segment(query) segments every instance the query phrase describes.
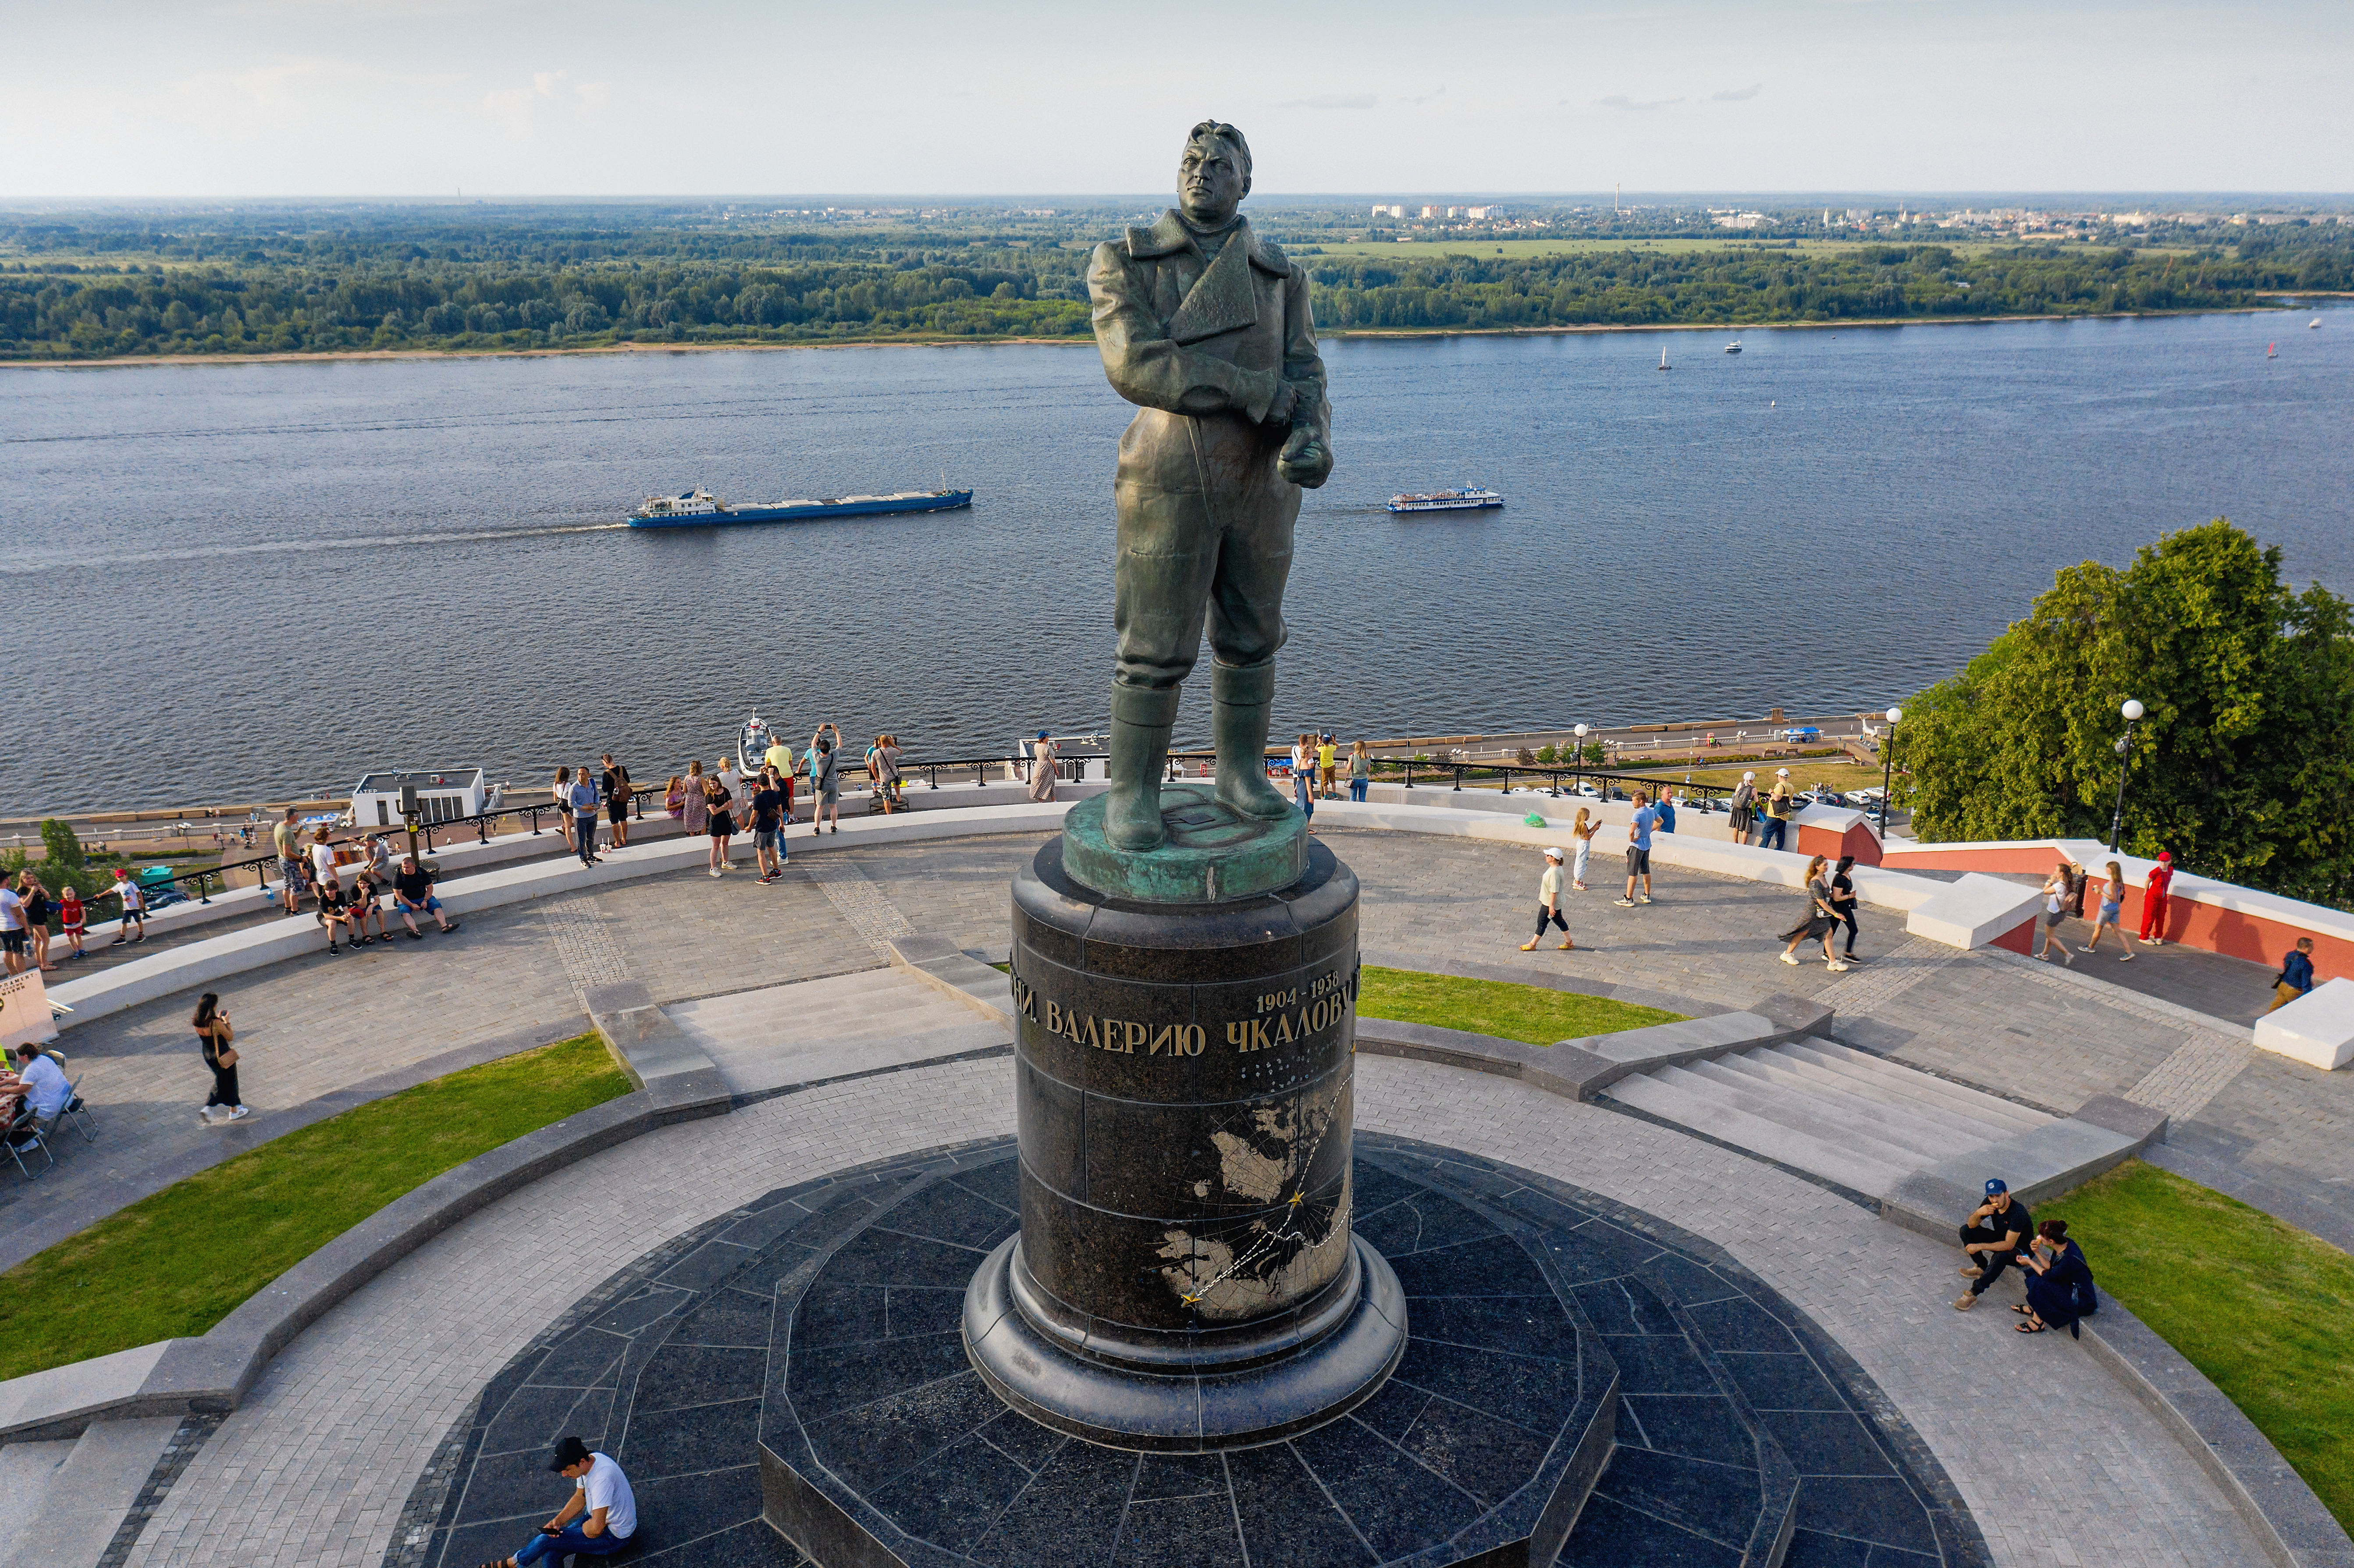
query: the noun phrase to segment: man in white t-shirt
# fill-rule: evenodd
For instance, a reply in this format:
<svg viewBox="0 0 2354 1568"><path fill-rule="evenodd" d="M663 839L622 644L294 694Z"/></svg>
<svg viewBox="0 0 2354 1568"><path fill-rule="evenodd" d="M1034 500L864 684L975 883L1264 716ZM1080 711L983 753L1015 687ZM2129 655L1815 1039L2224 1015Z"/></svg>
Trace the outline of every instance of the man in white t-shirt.
<svg viewBox="0 0 2354 1568"><path fill-rule="evenodd" d="M575 1482L575 1491L566 1504L518 1552L504 1561L499 1568L521 1568L542 1560L559 1564L567 1556L603 1556L620 1552L636 1533L637 1522L632 1490L620 1466L607 1455L588 1450L578 1436L568 1436L559 1440L549 1468Z"/></svg>

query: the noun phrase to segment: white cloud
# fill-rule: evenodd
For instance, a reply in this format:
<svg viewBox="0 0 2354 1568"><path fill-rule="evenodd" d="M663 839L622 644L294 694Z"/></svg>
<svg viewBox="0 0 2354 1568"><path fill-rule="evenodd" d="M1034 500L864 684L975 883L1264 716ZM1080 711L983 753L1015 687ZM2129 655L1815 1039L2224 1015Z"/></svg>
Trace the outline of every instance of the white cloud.
<svg viewBox="0 0 2354 1568"><path fill-rule="evenodd" d="M1742 102L1755 99L1762 90L1762 82L1743 89L1720 90L1712 95L1712 101L1721 102Z"/></svg>
<svg viewBox="0 0 2354 1568"><path fill-rule="evenodd" d="M1621 94L1609 96L1596 101L1596 107L1631 111L1649 111L1684 101L1681 97L1645 101L1637 101Z"/></svg>

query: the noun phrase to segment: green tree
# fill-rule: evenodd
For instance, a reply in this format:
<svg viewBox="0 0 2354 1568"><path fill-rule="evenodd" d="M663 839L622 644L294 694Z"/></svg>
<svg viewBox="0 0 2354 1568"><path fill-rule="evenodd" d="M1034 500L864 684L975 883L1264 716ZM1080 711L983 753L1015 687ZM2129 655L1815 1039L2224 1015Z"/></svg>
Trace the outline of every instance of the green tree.
<svg viewBox="0 0 2354 1568"><path fill-rule="evenodd" d="M85 865L85 853L73 829L68 821L58 819L47 819L40 823L40 834L44 846L46 861L62 874L80 871Z"/></svg>
<svg viewBox="0 0 2354 1568"><path fill-rule="evenodd" d="M2121 768L2122 702L2137 698L2147 711L2135 736L2122 847L2144 856L2170 849L2185 870L2298 897L2342 905L2354 891L2354 618L2348 602L2317 585L2296 593L2281 577L2282 553L2220 519L2163 537L2121 571L2092 561L2060 570L2052 588L1961 673L1910 700L1900 757L1917 832L1925 840L2106 837Z"/></svg>

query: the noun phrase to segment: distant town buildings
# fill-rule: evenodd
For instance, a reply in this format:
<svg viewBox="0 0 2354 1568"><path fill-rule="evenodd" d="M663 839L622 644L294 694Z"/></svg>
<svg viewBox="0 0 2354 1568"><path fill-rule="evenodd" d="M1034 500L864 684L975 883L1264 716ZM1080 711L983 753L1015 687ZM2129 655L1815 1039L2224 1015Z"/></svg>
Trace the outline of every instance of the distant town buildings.
<svg viewBox="0 0 2354 1568"><path fill-rule="evenodd" d="M1455 206L1422 205L1413 215L1420 220L1431 221L1464 220L1480 222L1496 220L1506 216L1507 208L1499 205ZM1404 204L1386 205L1378 203L1371 207L1371 216L1377 219L1407 220L1409 208Z"/></svg>

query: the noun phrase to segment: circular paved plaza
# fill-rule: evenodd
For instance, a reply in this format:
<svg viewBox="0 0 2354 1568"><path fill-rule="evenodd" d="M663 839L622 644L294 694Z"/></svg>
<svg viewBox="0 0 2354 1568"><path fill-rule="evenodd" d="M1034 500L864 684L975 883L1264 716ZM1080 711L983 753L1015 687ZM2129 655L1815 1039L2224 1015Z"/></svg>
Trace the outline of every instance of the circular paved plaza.
<svg viewBox="0 0 2354 1568"><path fill-rule="evenodd" d="M2250 1563L2267 1561L2215 1482L2081 1342L2012 1335L2008 1312L1954 1313L1954 1251L1895 1227L1829 1187L1656 1122L1454 1066L1361 1054L1356 1114L1369 1160L1426 1149L1656 1227L1652 1244L1712 1264L1790 1316L1792 1334L1857 1436L1814 1433L1808 1402L1748 1401L1801 1475L1790 1563ZM296 1338L195 1455L128 1549L129 1563L360 1564L479 1562L495 1525L549 1500L497 1500L485 1465L566 1424L620 1403L618 1371L556 1383L517 1367L632 1299L678 1297L619 1338L688 1320L669 1308L742 1282L671 1274L772 1194L941 1150L997 1146L1014 1132L1011 1064L1002 1056L924 1065L744 1101L731 1114L646 1133L472 1213L364 1287ZM1325 837L1364 883L1362 943L1369 963L1543 973L1690 1012L1744 1008L1775 993L1814 997L1838 1009L1833 1032L1845 1044L2062 1115L2093 1094L2130 1094L2175 1116L2174 1142L2153 1156L2335 1224L2354 1185L2343 1084L2249 1052L2194 1012L2011 959L1908 942L1894 914L1865 910L1864 964L1844 976L1776 962L1787 891L1670 871L1653 906L1620 911L1597 886L1570 906L1579 952L1520 954L1537 870L1528 852L1473 841L1344 831ZM837 988L885 969L889 938L921 932L1002 959L1010 873L1041 841L1029 834L888 846L801 859L777 886L668 874L471 919L461 936L429 951L296 960L235 982L241 1047L251 1039L252 1139L316 1105L584 1028L583 989L631 979L683 1012L785 983ZM216 1156L192 1122L202 1075L181 1044L183 1001L175 998L78 1028L67 1041L113 1119L91 1160L62 1162L39 1214L16 1197L12 1216L52 1225L115 1207L142 1168ZM649 1509L650 1545L663 1563L792 1561L724 1510L682 1510L661 1524ZM1717 1562L1727 1530L1639 1487L1629 1464L1598 1505L1689 1535L1688 1562ZM1629 1385L1618 1441L1684 1464L1699 1442L1653 1434ZM1616 1321L1577 1283L1581 1328L1609 1340L1644 1329L1642 1295L1615 1285L1630 1316ZM397 981L413 1027L386 1030L366 990ZM1893 1482L1917 1508L1914 1521L1852 1499ZM1147 1485L1172 1518L1207 1493ZM710 1472L750 1463L713 1442ZM670 1457L666 1479L705 1475Z"/></svg>

